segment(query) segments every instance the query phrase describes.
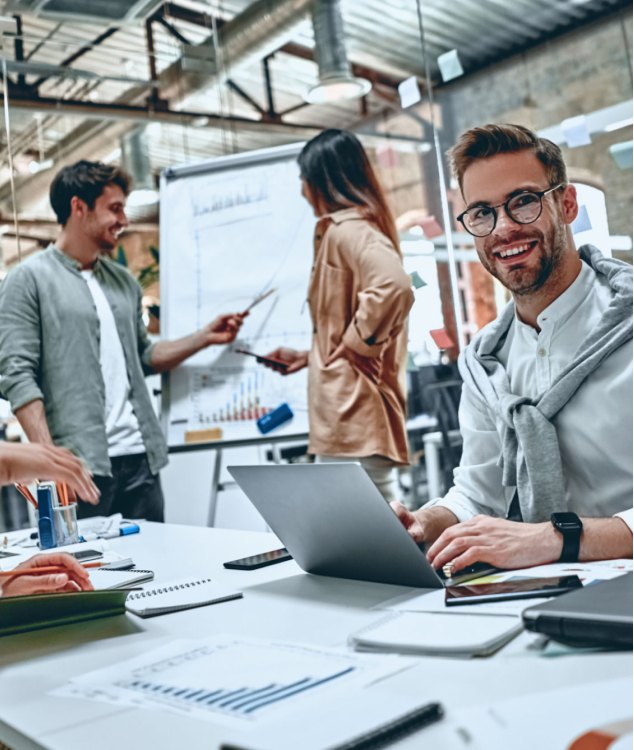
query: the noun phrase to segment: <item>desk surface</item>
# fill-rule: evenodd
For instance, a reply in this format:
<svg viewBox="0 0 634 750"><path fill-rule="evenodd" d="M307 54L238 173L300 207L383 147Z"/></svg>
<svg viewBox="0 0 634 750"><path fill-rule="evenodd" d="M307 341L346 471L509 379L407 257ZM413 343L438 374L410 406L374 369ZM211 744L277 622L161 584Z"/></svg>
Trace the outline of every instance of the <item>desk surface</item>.
<svg viewBox="0 0 634 750"><path fill-rule="evenodd" d="M78 675L134 657L177 638L199 638L221 633L281 641L311 643L324 646L343 646L349 634L381 616L371 608L409 589L393 586L305 575L293 561L249 572L224 570L221 562L281 546L271 534L145 523L140 534L112 541L115 551L134 557L137 567L154 569L157 578L209 576L244 591L244 599L144 620L128 615L0 638L0 740L15 750L47 747L53 750L179 748L211 750L230 738L226 728L164 711L137 710L90 701L56 697L48 694ZM534 637L523 633L492 658L473 660L419 657L416 667L388 678L381 686L406 702L440 700L450 713L505 698L631 675L631 653L593 653L546 659L531 649ZM426 747L449 748L442 738L443 727L438 724L423 730ZM395 744L399 748L421 748L421 734ZM325 721L316 710L315 721Z"/></svg>

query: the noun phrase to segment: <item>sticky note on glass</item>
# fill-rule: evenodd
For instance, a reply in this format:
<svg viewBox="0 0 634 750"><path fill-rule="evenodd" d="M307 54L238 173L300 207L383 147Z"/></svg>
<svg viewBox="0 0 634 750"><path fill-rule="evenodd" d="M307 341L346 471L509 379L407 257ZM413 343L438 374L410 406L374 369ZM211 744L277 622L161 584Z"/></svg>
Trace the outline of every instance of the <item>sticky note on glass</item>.
<svg viewBox="0 0 634 750"><path fill-rule="evenodd" d="M389 144L380 144L375 151L378 165L383 168L392 168L398 165L398 157L394 148Z"/></svg>
<svg viewBox="0 0 634 750"><path fill-rule="evenodd" d="M414 271L409 274L412 284L415 289L423 288L422 287L426 286L426 283L419 274L418 271Z"/></svg>
<svg viewBox="0 0 634 750"><path fill-rule="evenodd" d="M573 234L575 234L593 229L586 205L582 204L578 210L578 214L575 220L572 224L571 227Z"/></svg>
<svg viewBox="0 0 634 750"><path fill-rule="evenodd" d="M438 66L443 82L447 82L463 75L464 71L462 66L456 48L449 51L438 56L437 61Z"/></svg>
<svg viewBox="0 0 634 750"><path fill-rule="evenodd" d="M398 86L399 95L402 107L405 108L417 103L421 100L421 95L416 77L413 76L401 82Z"/></svg>
<svg viewBox="0 0 634 750"><path fill-rule="evenodd" d="M633 143L631 140L614 144L609 147L609 153L619 168L623 170L632 168L633 164Z"/></svg>
<svg viewBox="0 0 634 750"><path fill-rule="evenodd" d="M562 133L568 147L573 148L591 144L591 140L587 124L587 119L583 114L575 117L565 119L561 123Z"/></svg>
<svg viewBox="0 0 634 750"><path fill-rule="evenodd" d="M432 215L420 220L419 225L423 230L424 234L427 239L431 239L443 235L443 230L436 218Z"/></svg>

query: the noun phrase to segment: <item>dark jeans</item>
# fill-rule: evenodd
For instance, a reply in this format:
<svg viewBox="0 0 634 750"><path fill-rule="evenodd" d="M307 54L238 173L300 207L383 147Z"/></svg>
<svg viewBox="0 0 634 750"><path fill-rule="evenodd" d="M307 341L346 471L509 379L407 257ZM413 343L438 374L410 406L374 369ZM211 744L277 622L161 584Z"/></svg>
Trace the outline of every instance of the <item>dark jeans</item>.
<svg viewBox="0 0 634 750"><path fill-rule="evenodd" d="M101 493L100 503L95 506L80 501L78 505L78 518L84 518L100 515L109 515L120 512L124 518L143 518L149 521L164 522L164 501L159 474L152 475L149 468L146 453L111 458L113 477L93 476L94 481Z"/></svg>

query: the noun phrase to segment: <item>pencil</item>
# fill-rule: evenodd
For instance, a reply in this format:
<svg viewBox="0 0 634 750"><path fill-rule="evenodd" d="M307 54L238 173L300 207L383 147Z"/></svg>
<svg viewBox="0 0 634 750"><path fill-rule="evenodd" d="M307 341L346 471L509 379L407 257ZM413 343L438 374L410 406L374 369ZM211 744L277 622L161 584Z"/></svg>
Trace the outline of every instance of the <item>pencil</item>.
<svg viewBox="0 0 634 750"><path fill-rule="evenodd" d="M8 571L0 571L0 577L3 578L14 577L28 575L50 574L61 573L69 573L68 569L58 565L52 565L50 566L44 566L29 568L18 568ZM105 563L99 562L88 562L81 565L84 568L97 568L105 565Z"/></svg>
<svg viewBox="0 0 634 750"><path fill-rule="evenodd" d="M27 486L19 483L14 483L14 485L20 494L36 509L38 508L37 502L29 490Z"/></svg>
<svg viewBox="0 0 634 750"><path fill-rule="evenodd" d="M272 288L267 291L257 296L249 305L243 312L242 315L244 315L261 302L272 294L278 290L276 288Z"/></svg>

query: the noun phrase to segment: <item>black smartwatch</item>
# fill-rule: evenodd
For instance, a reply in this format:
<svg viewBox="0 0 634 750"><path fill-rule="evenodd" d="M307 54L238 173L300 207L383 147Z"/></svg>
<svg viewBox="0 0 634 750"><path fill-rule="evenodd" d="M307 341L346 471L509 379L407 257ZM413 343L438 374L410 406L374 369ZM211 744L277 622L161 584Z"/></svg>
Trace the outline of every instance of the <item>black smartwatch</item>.
<svg viewBox="0 0 634 750"><path fill-rule="evenodd" d="M583 525L580 518L574 512L556 512L551 514L550 520L555 528L563 537L563 547L559 562L574 562L578 561L581 535L583 529Z"/></svg>

